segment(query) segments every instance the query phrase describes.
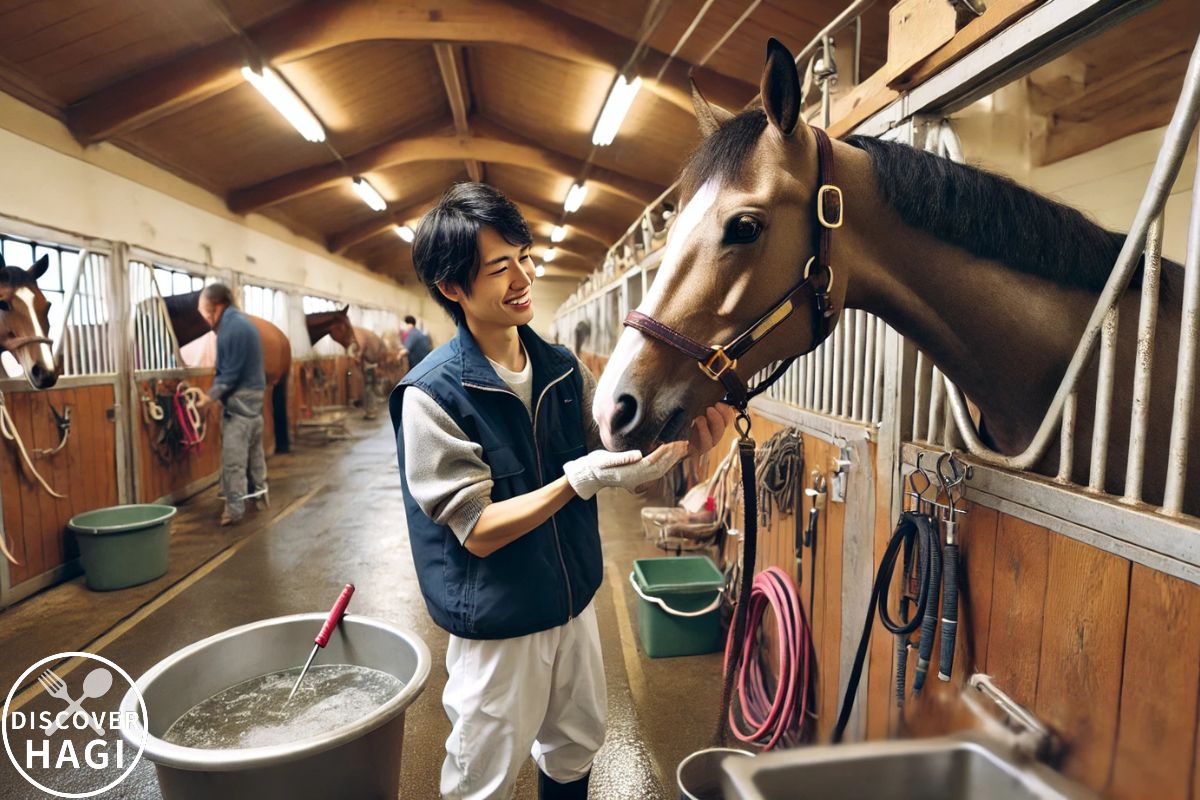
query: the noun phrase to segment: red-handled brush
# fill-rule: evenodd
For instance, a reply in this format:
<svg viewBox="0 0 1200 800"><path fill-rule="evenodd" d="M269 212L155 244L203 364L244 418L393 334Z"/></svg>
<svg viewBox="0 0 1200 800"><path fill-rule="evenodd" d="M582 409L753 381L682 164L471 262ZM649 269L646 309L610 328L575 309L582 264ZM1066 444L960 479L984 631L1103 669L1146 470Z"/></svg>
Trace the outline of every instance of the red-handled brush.
<svg viewBox="0 0 1200 800"><path fill-rule="evenodd" d="M340 621L355 590L354 584L347 584L343 589L331 610L319 633L314 640L315 644L300 674L287 699L289 701L295 693L314 659L319 649L325 648L334 629Z"/></svg>

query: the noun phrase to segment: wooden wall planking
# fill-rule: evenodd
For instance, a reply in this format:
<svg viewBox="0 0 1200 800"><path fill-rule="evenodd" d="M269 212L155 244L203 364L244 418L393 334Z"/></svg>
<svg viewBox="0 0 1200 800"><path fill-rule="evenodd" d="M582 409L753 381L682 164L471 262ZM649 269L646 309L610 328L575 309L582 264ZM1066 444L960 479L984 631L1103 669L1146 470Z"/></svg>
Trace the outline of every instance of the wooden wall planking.
<svg viewBox="0 0 1200 800"><path fill-rule="evenodd" d="M4 399L27 449L54 448L60 439L47 403L52 402L61 412L65 406L71 407L72 429L65 448L54 456L33 457L35 465L52 487L68 497L61 500L50 497L23 470L14 444L5 442L0 462L0 492L3 496L3 517L5 534L20 565L8 565L11 588L18 586L74 559L79 554L73 537L67 533L66 524L72 516L92 509L115 505L118 501L114 424L106 416L114 403L112 385L93 385L34 392L8 392Z"/></svg>
<svg viewBox="0 0 1200 800"><path fill-rule="evenodd" d="M207 429L205 438L199 448L166 463L155 453L152 443L159 431L158 423L152 421L147 424L139 407L133 428L136 432L136 445L139 450L139 502L150 502L178 491L201 479L215 474L220 469L220 410L215 407L207 411ZM188 384L206 391L211 387L213 375L207 374L189 377ZM149 392L154 381L138 381L138 390L140 394ZM166 381L167 387L173 387L176 381Z"/></svg>
<svg viewBox="0 0 1200 800"><path fill-rule="evenodd" d="M924 694L907 698L902 718L893 704L893 639L877 622L872 638L867 679L867 738L945 734L976 725L960 698L967 680L975 671L990 674L997 686L1051 725L1068 746L1060 769L1072 778L1115 800L1200 798L1200 587L1156 572L1032 524L981 506L969 506L961 519L960 622L953 679L945 683L936 678L937 640ZM841 620L841 533L845 506L828 502L820 518L816 564L806 549L798 581L802 603L811 618L819 669L819 740L826 742L842 698L836 695L840 625L859 623ZM776 565L796 577L793 517L778 518L760 533L758 569ZM814 466L827 474L834 447L827 442L805 434L804 487ZM878 564L894 528L887 497L876 497L874 562ZM782 426L753 413L755 439L762 443ZM730 430L714 452L723 457L734 437ZM809 586L815 580L815 617L809 608ZM812 499L803 498L800 510L805 521ZM916 658L910 655L909 687ZM710 458L709 476L720 458Z"/></svg>

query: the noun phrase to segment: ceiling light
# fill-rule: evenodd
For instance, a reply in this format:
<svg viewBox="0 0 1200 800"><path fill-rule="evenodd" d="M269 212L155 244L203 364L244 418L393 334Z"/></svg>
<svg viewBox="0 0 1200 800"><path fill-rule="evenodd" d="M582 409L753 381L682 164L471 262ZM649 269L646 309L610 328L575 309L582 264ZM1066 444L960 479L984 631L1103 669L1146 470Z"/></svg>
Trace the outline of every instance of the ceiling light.
<svg viewBox="0 0 1200 800"><path fill-rule="evenodd" d="M561 242L565 239L567 231L565 225L556 225L553 229L550 238L551 242L557 243Z"/></svg>
<svg viewBox="0 0 1200 800"><path fill-rule="evenodd" d="M556 250L553 246L545 250L543 254L543 260L545 263L549 263L553 261L556 256Z"/></svg>
<svg viewBox="0 0 1200 800"><path fill-rule="evenodd" d="M401 239L407 243L412 243L414 239L414 232L412 228L406 225L402 226L393 226L396 233Z"/></svg>
<svg viewBox="0 0 1200 800"><path fill-rule="evenodd" d="M260 74L248 66L243 66L242 74L306 140L313 142L321 142L325 140L325 133L319 121L300 97L269 67L264 65Z"/></svg>
<svg viewBox="0 0 1200 800"><path fill-rule="evenodd" d="M603 109L597 121L592 138L593 145L606 146L612 143L630 107L640 88L641 78L636 76L632 82L627 82L624 75L620 75L613 84Z"/></svg>
<svg viewBox="0 0 1200 800"><path fill-rule="evenodd" d="M535 277L540 278L544 277L546 272L545 265L540 264L535 267Z"/></svg>
<svg viewBox="0 0 1200 800"><path fill-rule="evenodd" d="M566 213L573 213L581 207L588 191L586 183L573 183L566 197L564 204L564 209Z"/></svg>
<svg viewBox="0 0 1200 800"><path fill-rule="evenodd" d="M386 203L382 196L362 177L355 177L352 184L355 191L364 202L374 211L383 211L386 207Z"/></svg>

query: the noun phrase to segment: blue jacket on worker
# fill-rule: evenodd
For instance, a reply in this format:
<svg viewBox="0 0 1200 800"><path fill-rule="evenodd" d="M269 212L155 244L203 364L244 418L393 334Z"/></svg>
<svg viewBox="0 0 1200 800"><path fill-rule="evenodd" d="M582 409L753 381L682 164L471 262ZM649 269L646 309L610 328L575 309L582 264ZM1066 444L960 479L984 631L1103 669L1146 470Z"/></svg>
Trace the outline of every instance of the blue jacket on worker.
<svg viewBox="0 0 1200 800"><path fill-rule="evenodd" d="M430 352L430 340L428 335L422 330L416 327L412 327L408 332L407 336L404 341L405 347L408 351L410 368L416 367Z"/></svg>
<svg viewBox="0 0 1200 800"><path fill-rule="evenodd" d="M223 401L236 390L246 389L265 390L266 386L261 338L257 329L247 316L235 307L229 306L222 313L214 330L217 334L216 372L208 394L215 400Z"/></svg>
<svg viewBox="0 0 1200 800"><path fill-rule="evenodd" d="M602 582L602 557L595 499L573 498L547 522L483 559L467 551L448 526L436 525L411 496L405 476L403 432L401 422L403 392L412 385L428 393L482 449L494 483L491 496L493 503L532 492L563 475L563 464L586 454L582 378L575 358L566 348L545 343L526 325L517 330L532 364L534 420L512 390L499 378L464 325L456 336L434 351L393 390L390 400L391 419L397 436L400 472L412 552L420 586L430 614L437 624L456 636L474 639L497 639L521 636L559 626L584 610Z"/></svg>

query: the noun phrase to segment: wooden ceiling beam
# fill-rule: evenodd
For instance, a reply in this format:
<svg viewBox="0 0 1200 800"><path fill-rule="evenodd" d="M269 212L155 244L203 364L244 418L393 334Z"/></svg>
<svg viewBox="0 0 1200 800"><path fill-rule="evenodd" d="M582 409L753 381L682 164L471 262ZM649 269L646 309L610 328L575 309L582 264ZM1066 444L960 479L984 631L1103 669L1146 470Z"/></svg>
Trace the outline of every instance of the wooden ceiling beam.
<svg viewBox="0 0 1200 800"><path fill-rule="evenodd" d="M405 137L381 144L345 159L345 166L340 162L332 162L291 172L257 184L232 191L227 198L227 205L234 213L245 214L331 187L356 175L414 162L475 160L521 166L574 179L584 168L583 162L568 155L535 145L511 132L489 124L485 132L478 123L474 127L479 136L425 136ZM592 166L588 173L588 182L598 188L644 207L661 193L662 186L608 169Z"/></svg>
<svg viewBox="0 0 1200 800"><path fill-rule="evenodd" d="M280 65L349 43L383 40L511 45L608 71L622 67L634 43L599 26L545 5L507 0L420 0L403 3L386 3L375 0L327 0L295 6L245 31L264 59ZM235 36L196 49L106 87L74 103L68 111L68 123L76 138L87 144L113 137L179 111L243 83L240 71L250 56L244 41ZM653 79L668 57L657 51L649 51L638 68L647 89L691 114L688 63L670 60L660 82ZM755 95L755 86L701 67L695 78L711 101L730 108L739 107Z"/></svg>
<svg viewBox="0 0 1200 800"><path fill-rule="evenodd" d="M444 43L436 43L433 47L447 96L453 119L456 134L460 136L470 136L468 118L471 112L471 95L464 62L464 53L462 47ZM465 163L468 174L472 181L483 182L483 168L478 160L467 160Z"/></svg>

